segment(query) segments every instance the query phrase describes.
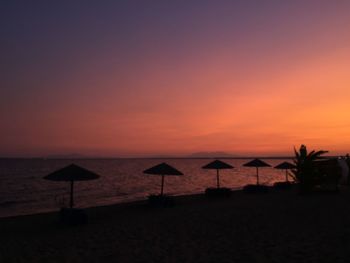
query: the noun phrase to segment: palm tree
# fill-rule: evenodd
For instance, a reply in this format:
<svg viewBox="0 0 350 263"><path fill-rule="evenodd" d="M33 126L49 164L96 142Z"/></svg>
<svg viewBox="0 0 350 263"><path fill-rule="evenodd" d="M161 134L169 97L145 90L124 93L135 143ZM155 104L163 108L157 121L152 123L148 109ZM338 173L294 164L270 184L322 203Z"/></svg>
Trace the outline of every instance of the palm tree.
<svg viewBox="0 0 350 263"><path fill-rule="evenodd" d="M301 192L304 193L312 191L313 186L314 187L317 180L317 173L313 164L315 160L321 159L323 154L328 153L328 151L322 151L324 150L316 151L314 150L308 153L307 149L305 145L301 145L301 146L298 152L294 147L295 156L294 163L296 168L292 170L292 176L294 177L295 181L299 183Z"/></svg>

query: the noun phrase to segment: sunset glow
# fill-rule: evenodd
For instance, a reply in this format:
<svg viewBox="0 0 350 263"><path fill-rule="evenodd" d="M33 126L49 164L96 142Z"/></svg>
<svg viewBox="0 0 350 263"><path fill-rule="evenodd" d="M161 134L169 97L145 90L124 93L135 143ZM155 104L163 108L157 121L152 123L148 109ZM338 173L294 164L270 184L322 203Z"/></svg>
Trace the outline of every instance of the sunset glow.
<svg viewBox="0 0 350 263"><path fill-rule="evenodd" d="M174 1L165 5L163 1L143 2L126 1L106 2L96 8L88 1L72 3L68 1L39 7L23 1L22 5L0 4L1 30L5 40L0 44L2 61L0 108L1 123L0 156L39 156L76 153L94 156L121 156L186 155L202 151L222 151L238 155L292 155L293 147L305 144L312 148L329 150L333 154L344 154L350 151L350 1Z"/></svg>

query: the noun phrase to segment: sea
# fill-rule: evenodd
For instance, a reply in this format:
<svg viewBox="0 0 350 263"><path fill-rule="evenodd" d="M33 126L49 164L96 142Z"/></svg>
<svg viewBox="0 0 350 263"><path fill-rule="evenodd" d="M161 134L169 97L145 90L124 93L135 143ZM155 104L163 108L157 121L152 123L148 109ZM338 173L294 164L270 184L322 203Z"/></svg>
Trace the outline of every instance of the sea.
<svg viewBox="0 0 350 263"><path fill-rule="evenodd" d="M205 158L201 159L143 159L138 159L0 159L0 217L5 217L40 213L52 211L56 211L61 207L69 203L70 184L66 182L56 182L43 179L45 175L73 163L95 172L101 176L98 180L76 182L74 186L74 196L75 206L83 208L142 200L146 199L148 195L160 193L161 176L143 174L144 170L160 163L165 162L173 166L182 172L184 176L169 176L165 177L164 193L171 195L186 195L203 193L206 187L216 187L216 170L203 170L201 167L213 160ZM220 171L220 186L235 189L241 189L244 185L256 183L256 169L242 166L250 159L236 159L221 159L225 162L234 166L234 169ZM272 166L259 169L259 175L260 183L270 185L277 181L285 181L285 172L272 167L287 159L262 159Z"/></svg>

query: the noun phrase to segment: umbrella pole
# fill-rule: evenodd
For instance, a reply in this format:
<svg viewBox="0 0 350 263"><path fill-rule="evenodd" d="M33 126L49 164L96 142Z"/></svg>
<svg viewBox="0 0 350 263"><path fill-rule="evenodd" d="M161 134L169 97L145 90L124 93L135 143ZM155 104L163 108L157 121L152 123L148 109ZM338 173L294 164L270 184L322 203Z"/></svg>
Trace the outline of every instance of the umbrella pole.
<svg viewBox="0 0 350 263"><path fill-rule="evenodd" d="M258 167L256 167L257 173L257 185L259 185L259 172Z"/></svg>
<svg viewBox="0 0 350 263"><path fill-rule="evenodd" d="M219 169L217 169L217 188L220 188L219 177Z"/></svg>
<svg viewBox="0 0 350 263"><path fill-rule="evenodd" d="M288 170L286 168L285 172L286 171L285 175L286 179L286 182L288 182Z"/></svg>
<svg viewBox="0 0 350 263"><path fill-rule="evenodd" d="M162 175L161 188L161 197L163 194L164 180L164 175Z"/></svg>
<svg viewBox="0 0 350 263"><path fill-rule="evenodd" d="M74 182L75 181L71 180L71 184L70 197L70 208L73 208L73 192Z"/></svg>

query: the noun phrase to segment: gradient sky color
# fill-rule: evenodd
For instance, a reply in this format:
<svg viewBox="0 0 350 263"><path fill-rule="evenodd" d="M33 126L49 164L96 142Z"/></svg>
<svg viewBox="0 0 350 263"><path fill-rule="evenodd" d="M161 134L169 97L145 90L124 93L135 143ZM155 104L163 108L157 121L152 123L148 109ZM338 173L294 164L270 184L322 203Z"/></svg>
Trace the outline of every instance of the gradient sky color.
<svg viewBox="0 0 350 263"><path fill-rule="evenodd" d="M350 151L350 1L294 0L193 1L189 0L165 1L0 1L0 56L1 60L0 85L0 113L1 123L0 156L36 156L77 153L88 155L118 156L184 155L201 151L223 151L238 155L291 155L293 147L304 143L312 148L329 150L334 154L343 154Z"/></svg>

